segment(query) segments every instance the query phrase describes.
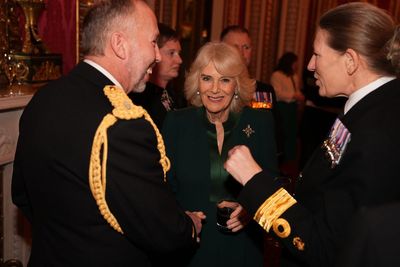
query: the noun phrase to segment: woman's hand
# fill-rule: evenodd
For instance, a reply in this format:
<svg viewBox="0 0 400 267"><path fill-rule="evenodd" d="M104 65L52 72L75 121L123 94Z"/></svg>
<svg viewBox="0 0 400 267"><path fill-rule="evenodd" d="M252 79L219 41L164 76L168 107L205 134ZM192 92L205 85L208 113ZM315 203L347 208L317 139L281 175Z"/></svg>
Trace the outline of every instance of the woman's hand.
<svg viewBox="0 0 400 267"><path fill-rule="evenodd" d="M248 147L243 145L238 145L231 149L228 153L228 158L224 165L224 167L233 177L235 179L240 183L244 185L256 174L262 171L261 167L257 163L253 158L250 151Z"/></svg>
<svg viewBox="0 0 400 267"><path fill-rule="evenodd" d="M229 220L227 222L227 227L233 232L237 232L242 229L250 222L251 218L246 211L239 203L235 202L233 203L236 203L236 207L234 211L232 213Z"/></svg>

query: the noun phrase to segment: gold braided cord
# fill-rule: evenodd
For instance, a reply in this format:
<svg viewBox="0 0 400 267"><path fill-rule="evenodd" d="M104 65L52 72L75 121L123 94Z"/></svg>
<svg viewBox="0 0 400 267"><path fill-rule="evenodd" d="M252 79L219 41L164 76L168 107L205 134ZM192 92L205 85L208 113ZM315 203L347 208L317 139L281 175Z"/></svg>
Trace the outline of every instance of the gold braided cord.
<svg viewBox="0 0 400 267"><path fill-rule="evenodd" d="M159 130L145 109L140 106L134 105L131 100L122 89L114 86L107 86L103 89L106 95L114 107L112 112L114 116L118 118L127 120L132 119L137 119L143 117L151 124L155 132L157 139L157 148L160 153L160 163L163 168L164 176L164 181L166 181L166 174L170 167L170 162L166 155L166 153L163 139Z"/></svg>
<svg viewBox="0 0 400 267"><path fill-rule="evenodd" d="M157 147L160 153L160 163L163 169L164 177L164 182L166 182L166 174L170 167L170 162L166 155L164 143L161 135L157 127L146 110L139 106L135 106L123 90L114 86L106 86L104 89L104 93L109 99L114 108L111 114L107 114L103 119L96 131L92 146L89 170L89 183L92 194L98 206L100 212L106 221L110 224L112 228L122 234L124 233L117 220L109 209L105 198L106 186L106 169L108 150L108 146L107 129L117 122L117 119L122 119L129 120L143 117L153 126L157 139ZM102 160L100 160L100 154L102 154Z"/></svg>
<svg viewBox="0 0 400 267"><path fill-rule="evenodd" d="M89 183L92 194L98 206L100 212L104 218L114 229L122 234L123 232L118 222L114 216L109 209L105 198L106 180L106 168L101 166L106 166L108 147L107 133L107 129L114 124L117 120L113 115L107 114L103 119L98 128L95 134L94 140L93 142L89 168ZM102 162L100 162L100 156L102 147L103 149L103 155Z"/></svg>
<svg viewBox="0 0 400 267"><path fill-rule="evenodd" d="M297 202L284 188L280 188L263 203L258 209L253 218L256 222L268 232L272 226L275 221L289 208Z"/></svg>

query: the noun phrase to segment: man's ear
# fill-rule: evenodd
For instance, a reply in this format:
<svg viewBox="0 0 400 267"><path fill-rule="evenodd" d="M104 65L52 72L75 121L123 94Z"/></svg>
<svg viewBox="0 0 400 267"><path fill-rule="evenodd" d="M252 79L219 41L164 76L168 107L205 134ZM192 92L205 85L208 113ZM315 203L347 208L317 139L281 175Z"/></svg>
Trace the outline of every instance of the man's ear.
<svg viewBox="0 0 400 267"><path fill-rule="evenodd" d="M358 53L354 50L350 48L348 48L345 53L345 62L346 70L349 75L353 75L357 70L359 68L360 62L360 57Z"/></svg>
<svg viewBox="0 0 400 267"><path fill-rule="evenodd" d="M111 34L111 38L110 42L111 44L111 48L114 53L118 58L122 59L126 59L127 55L127 43L125 38L122 33L118 32L115 32Z"/></svg>

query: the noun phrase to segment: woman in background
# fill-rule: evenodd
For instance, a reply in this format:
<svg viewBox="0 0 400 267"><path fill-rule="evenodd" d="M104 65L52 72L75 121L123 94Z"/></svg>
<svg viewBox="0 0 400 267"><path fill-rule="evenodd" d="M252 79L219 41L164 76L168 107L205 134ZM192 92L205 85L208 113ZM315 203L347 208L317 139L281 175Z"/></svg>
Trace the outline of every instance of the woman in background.
<svg viewBox="0 0 400 267"><path fill-rule="evenodd" d="M249 221L246 211L236 201L241 185L226 172L223 166L229 150L237 144L246 144L260 164L273 175L277 175L277 164L272 113L267 110L257 110L246 107L252 99L255 88L255 81L249 78L247 68L237 49L223 43L208 43L201 48L187 75L185 83L185 95L188 101L193 107L168 113L164 123L163 132L167 154L171 162L171 169L168 173L168 180L172 186L179 202L185 210L193 210L203 211L206 216L201 235L201 240L198 250L188 261L188 266L263 266L263 238L262 229L253 223L246 225ZM227 223L227 230L217 226L216 216L217 204L222 200L226 200L221 204L234 209Z"/></svg>
<svg viewBox="0 0 400 267"><path fill-rule="evenodd" d="M298 56L291 52L286 52L279 60L277 66L271 76L270 82L276 92L278 115L279 113L282 132L283 152L281 159L281 163L292 162L296 160L297 152L296 148L297 146L298 106L305 99L301 91L301 85L299 76L296 73Z"/></svg>

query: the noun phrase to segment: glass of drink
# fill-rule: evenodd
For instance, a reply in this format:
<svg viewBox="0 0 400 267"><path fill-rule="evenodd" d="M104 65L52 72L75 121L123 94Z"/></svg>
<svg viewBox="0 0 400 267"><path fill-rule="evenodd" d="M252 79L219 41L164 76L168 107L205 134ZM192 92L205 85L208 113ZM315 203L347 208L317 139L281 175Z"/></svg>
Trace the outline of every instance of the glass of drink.
<svg viewBox="0 0 400 267"><path fill-rule="evenodd" d="M217 223L217 228L222 232L226 233L230 233L231 231L232 230L227 227L227 222L230 218L232 212L238 207L238 203L237 202L233 202L229 200L222 200L217 203L216 208L217 210L216 215Z"/></svg>

